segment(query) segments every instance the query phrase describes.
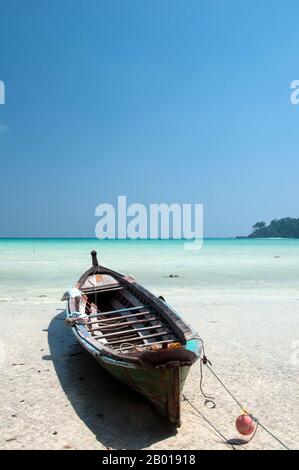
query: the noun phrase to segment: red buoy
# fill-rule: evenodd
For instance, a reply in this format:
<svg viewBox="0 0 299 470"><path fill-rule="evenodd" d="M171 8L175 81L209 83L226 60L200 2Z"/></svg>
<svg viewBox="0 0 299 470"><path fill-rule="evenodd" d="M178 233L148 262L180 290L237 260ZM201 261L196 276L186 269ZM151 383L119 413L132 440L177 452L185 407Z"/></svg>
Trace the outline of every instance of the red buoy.
<svg viewBox="0 0 299 470"><path fill-rule="evenodd" d="M256 429L256 425L252 418L248 415L247 414L243 414L238 417L235 424L237 429L240 434L244 435L248 435L252 434L255 430Z"/></svg>

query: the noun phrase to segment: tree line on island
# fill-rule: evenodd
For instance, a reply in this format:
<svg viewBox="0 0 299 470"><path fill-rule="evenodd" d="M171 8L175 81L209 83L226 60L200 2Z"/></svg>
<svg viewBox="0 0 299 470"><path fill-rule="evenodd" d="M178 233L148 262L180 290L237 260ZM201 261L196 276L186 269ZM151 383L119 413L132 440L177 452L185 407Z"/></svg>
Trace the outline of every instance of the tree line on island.
<svg viewBox="0 0 299 470"><path fill-rule="evenodd" d="M285 218L272 220L268 225L263 221L258 222L253 225L252 229L253 229L252 233L247 238L299 238L299 218L293 218L287 217Z"/></svg>

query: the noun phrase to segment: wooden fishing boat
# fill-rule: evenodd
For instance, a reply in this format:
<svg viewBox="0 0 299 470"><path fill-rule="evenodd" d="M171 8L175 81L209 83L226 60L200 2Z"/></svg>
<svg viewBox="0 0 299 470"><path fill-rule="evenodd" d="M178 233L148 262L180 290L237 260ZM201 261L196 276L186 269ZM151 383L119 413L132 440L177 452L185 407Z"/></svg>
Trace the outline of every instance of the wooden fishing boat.
<svg viewBox="0 0 299 470"><path fill-rule="evenodd" d="M71 326L75 336L85 349L91 353L98 362L114 376L142 394L154 403L164 417L174 426L181 426L181 392L191 366L200 357L202 344L199 337L193 329L181 319L162 297L158 298L139 284L131 277L123 275L99 265L97 259L97 253L92 251L92 267L83 274L73 289L66 292L62 299L67 301L67 316L66 323Z"/></svg>

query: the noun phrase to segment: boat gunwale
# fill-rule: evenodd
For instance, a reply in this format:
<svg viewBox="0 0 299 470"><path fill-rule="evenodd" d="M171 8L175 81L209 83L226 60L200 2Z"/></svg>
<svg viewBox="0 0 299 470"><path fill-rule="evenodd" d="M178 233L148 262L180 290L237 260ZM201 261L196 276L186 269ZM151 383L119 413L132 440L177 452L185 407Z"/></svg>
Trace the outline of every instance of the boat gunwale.
<svg viewBox="0 0 299 470"><path fill-rule="evenodd" d="M172 327L173 331L172 333L178 336L177 340L181 342L184 349L191 352L188 347L188 343L195 340L198 344L196 353L192 347L194 358L185 362L181 362L182 365L191 365L198 359L201 350L200 345L200 337L170 306L139 284L134 280L108 268L99 265L93 266L83 273L76 284L76 286L79 290L89 276L99 274L108 274L118 280L120 284L127 288L129 292L141 295L146 298L148 307L152 307L157 313L157 321L159 314ZM133 364L142 367L158 367L151 364L145 364L142 359L143 352L136 353L128 352L124 354L114 349L106 343L97 340L92 336L91 332L84 323L80 324L76 324L72 327L75 331L79 341L86 343L94 350L94 354L100 358L115 361L123 366L132 367ZM68 314L73 313L70 304L68 300ZM93 292L101 292L101 289L94 288ZM86 289L82 289L83 295ZM139 316L137 311L136 316ZM166 368L168 363L165 363Z"/></svg>
<svg viewBox="0 0 299 470"><path fill-rule="evenodd" d="M175 312L173 308L153 294L148 290L134 280L130 278L130 280L125 276L115 271L100 265L90 267L85 273L83 273L75 286L79 289L90 275L103 274L108 274L115 278L130 291L132 289L137 293L144 295L147 299L147 305L152 307L157 310L160 315L162 315L165 320L170 323L181 342L185 343L190 339L194 339L194 337L199 335Z"/></svg>

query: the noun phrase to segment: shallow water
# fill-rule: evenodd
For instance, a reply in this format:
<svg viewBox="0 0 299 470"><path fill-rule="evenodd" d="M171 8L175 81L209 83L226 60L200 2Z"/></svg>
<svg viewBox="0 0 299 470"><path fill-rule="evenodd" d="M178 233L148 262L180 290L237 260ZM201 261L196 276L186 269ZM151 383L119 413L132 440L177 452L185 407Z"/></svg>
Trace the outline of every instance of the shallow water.
<svg viewBox="0 0 299 470"><path fill-rule="evenodd" d="M299 287L299 240L205 239L201 250L195 251L184 251L184 242L176 240L109 240L85 239L0 239L0 275L1 289L0 300L9 302L41 299L58 300L65 289L73 285L81 274L91 265L90 250L97 250L100 263L123 273L133 275L142 283L152 289L166 288L171 287L179 290L189 288L195 289L212 296L220 292L224 294L243 294L253 292L262 292L269 295L291 289L296 292ZM169 278L170 273L179 277Z"/></svg>

